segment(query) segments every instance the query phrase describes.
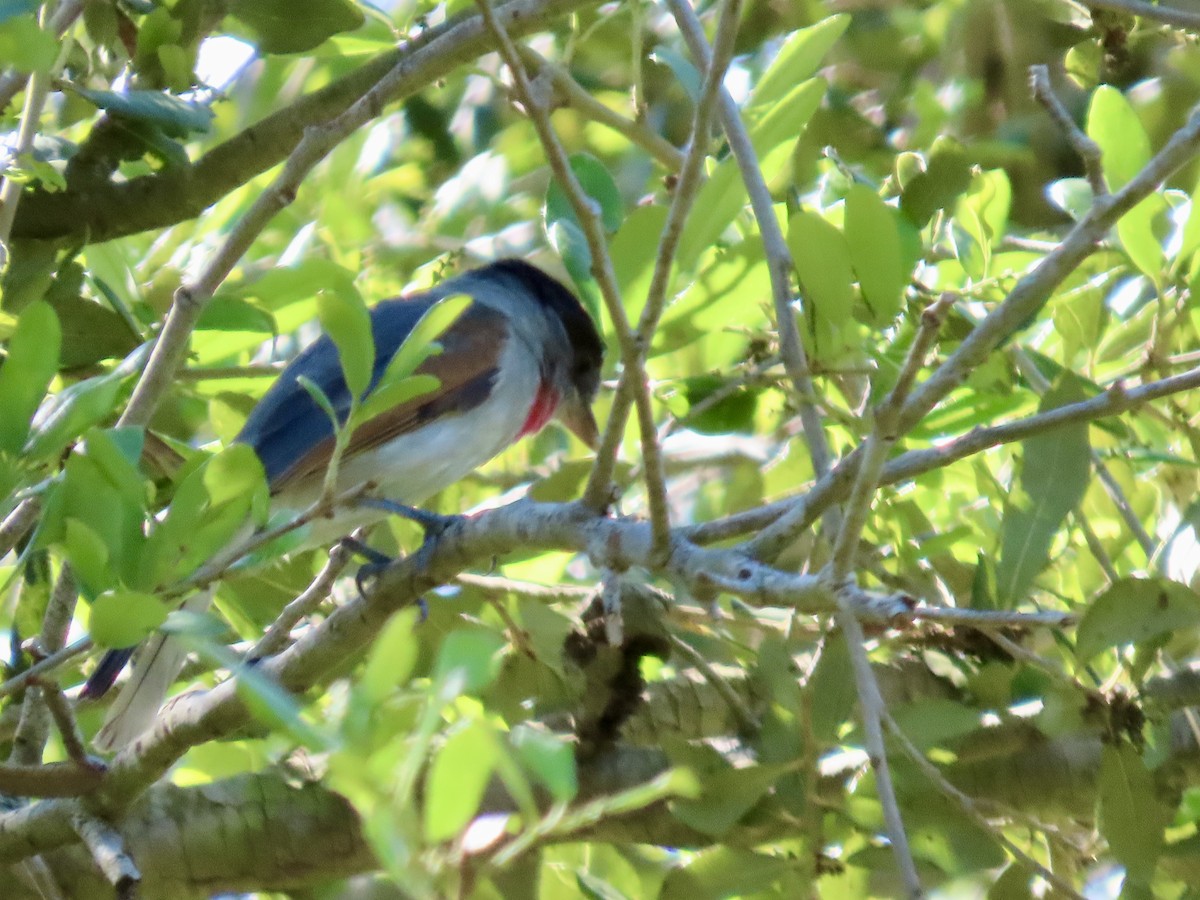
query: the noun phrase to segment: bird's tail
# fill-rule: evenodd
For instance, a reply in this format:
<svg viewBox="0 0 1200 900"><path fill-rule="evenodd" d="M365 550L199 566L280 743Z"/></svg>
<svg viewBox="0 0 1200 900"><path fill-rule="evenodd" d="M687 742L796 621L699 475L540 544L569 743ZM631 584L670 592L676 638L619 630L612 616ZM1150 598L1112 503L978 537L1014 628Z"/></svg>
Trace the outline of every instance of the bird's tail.
<svg viewBox="0 0 1200 900"><path fill-rule="evenodd" d="M147 640L135 657L133 670L128 681L121 689L106 717L105 722L93 741L94 746L103 751L116 751L130 744L152 726L169 689L181 670L188 651L175 638L159 633ZM183 604L183 609L198 613L206 610L213 600L214 588L209 588L196 593Z"/></svg>

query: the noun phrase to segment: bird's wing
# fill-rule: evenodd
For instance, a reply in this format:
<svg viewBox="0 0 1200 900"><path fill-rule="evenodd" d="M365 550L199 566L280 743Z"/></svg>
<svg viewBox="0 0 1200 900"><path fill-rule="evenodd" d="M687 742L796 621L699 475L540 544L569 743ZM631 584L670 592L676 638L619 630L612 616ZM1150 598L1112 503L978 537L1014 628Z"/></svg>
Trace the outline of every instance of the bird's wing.
<svg viewBox="0 0 1200 900"><path fill-rule="evenodd" d="M350 398L335 345L324 335L295 359L254 409L237 440L251 446L263 462L272 493L325 471L336 442L329 418L296 379L302 374L319 386L330 400L341 421L349 414ZM362 425L355 432L346 451L348 457L416 429L440 415L464 412L482 404L492 392L508 330L503 314L474 302L441 337L443 352L426 360L416 371L439 378L440 388L394 407ZM433 301L426 299L382 302L370 312L376 347L390 348L391 352L377 352L370 390L374 388L398 347Z"/></svg>

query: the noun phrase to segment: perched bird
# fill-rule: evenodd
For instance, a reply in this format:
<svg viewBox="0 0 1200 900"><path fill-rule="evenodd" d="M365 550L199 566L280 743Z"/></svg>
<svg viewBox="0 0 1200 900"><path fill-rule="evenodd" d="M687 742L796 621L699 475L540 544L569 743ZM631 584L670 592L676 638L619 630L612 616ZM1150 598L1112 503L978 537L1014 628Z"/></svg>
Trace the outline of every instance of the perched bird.
<svg viewBox="0 0 1200 900"><path fill-rule="evenodd" d="M373 481L377 496L403 504L417 504L468 474L523 436L536 433L555 416L592 448L599 437L590 406L598 389L603 347L596 326L577 298L558 281L524 261L507 258L448 280L424 293L380 303L369 312L377 354L368 395L419 318L439 299L463 293L473 300L439 340L444 351L427 359L416 371L437 377L439 388L394 407L356 429L340 462L338 489ZM320 387L344 421L351 400L335 344L324 335L292 360L253 410L236 440L251 446L263 463L275 508L303 510L319 496L335 440L332 422L299 381L302 375ZM101 749L114 750L131 742L150 726L183 661L185 650L169 636L155 635L142 646L129 680L114 703L94 743ZM110 686L134 650L111 651L90 679L82 696L99 696ZM359 509L339 521L342 532L386 513ZM212 590L198 592L184 606L198 611L211 604Z"/></svg>

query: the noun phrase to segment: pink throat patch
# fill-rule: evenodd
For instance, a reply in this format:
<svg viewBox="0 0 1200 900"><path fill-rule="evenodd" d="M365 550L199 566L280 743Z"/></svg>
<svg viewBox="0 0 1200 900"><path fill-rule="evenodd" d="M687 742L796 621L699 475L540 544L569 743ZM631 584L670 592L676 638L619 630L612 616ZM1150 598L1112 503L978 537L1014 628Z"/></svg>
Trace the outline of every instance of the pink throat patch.
<svg viewBox="0 0 1200 900"><path fill-rule="evenodd" d="M559 399L557 394L547 380L543 379L539 384L538 389L524 424L519 432L518 437L536 433L546 425L552 417L558 404Z"/></svg>

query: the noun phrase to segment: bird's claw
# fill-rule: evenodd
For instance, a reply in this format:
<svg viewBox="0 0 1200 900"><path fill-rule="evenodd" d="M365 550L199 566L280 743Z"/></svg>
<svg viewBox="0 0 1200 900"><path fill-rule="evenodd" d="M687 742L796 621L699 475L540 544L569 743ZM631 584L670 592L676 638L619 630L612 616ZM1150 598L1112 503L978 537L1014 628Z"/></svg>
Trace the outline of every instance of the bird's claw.
<svg viewBox="0 0 1200 900"><path fill-rule="evenodd" d="M362 498L360 504L385 511L408 519L419 525L424 533L423 543L411 557L418 572L427 571L429 559L439 538L462 517L455 515L447 516L381 498ZM355 576L356 585L361 596L366 596L367 581L377 577L394 559L354 538L345 537L342 544L368 561L359 569ZM422 597L420 602L423 618L427 611L425 601Z"/></svg>

